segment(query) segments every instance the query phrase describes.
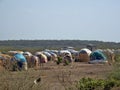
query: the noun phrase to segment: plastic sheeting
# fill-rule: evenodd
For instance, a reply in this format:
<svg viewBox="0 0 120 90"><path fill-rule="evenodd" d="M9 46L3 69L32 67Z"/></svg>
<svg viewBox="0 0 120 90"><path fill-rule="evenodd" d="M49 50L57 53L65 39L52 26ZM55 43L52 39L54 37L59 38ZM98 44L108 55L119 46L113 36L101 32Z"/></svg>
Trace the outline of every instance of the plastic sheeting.
<svg viewBox="0 0 120 90"><path fill-rule="evenodd" d="M27 62L26 59L23 54L18 53L14 55L15 60L22 62Z"/></svg>
<svg viewBox="0 0 120 90"><path fill-rule="evenodd" d="M90 60L106 60L107 58L106 57L101 51L97 50L93 52L92 52L90 56Z"/></svg>

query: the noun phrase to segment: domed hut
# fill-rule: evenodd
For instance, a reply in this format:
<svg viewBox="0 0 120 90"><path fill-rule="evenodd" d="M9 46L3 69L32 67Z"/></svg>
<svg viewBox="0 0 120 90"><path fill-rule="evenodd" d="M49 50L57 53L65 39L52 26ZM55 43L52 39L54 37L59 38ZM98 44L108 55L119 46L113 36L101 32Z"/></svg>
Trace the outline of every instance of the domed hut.
<svg viewBox="0 0 120 90"><path fill-rule="evenodd" d="M92 53L91 50L87 49L88 48L84 48L80 50L78 54L78 61L81 62L88 62L90 59L90 54Z"/></svg>
<svg viewBox="0 0 120 90"><path fill-rule="evenodd" d="M90 54L90 59L89 63L107 63L108 62L106 57L104 53L99 50L97 50L93 52Z"/></svg>
<svg viewBox="0 0 120 90"><path fill-rule="evenodd" d="M110 64L116 63L115 62L115 56L114 52L110 49L107 49L103 51L106 56L109 63Z"/></svg>
<svg viewBox="0 0 120 90"><path fill-rule="evenodd" d="M27 61L24 55L20 53L17 53L13 56L12 61L16 61L18 66L18 69L21 70L27 70L28 69L27 66Z"/></svg>

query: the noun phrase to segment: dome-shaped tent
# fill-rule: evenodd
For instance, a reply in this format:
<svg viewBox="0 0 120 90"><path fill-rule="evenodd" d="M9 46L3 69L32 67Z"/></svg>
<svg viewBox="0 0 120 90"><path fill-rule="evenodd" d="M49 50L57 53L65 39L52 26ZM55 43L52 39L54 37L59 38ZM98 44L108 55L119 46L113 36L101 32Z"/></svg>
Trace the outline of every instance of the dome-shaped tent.
<svg viewBox="0 0 120 90"><path fill-rule="evenodd" d="M43 54L47 56L48 61L51 61L52 57L52 56L49 52L45 51L42 51Z"/></svg>
<svg viewBox="0 0 120 90"><path fill-rule="evenodd" d="M44 53L43 55L43 52L36 52L35 54L38 58L39 56L40 63L47 63L48 61L47 57Z"/></svg>
<svg viewBox="0 0 120 90"><path fill-rule="evenodd" d="M32 53L31 53L27 51L22 53L24 54L22 55L28 56L32 56Z"/></svg>
<svg viewBox="0 0 120 90"><path fill-rule="evenodd" d="M109 63L111 64L115 62L115 56L114 52L110 49L107 49L102 52L106 55L106 56Z"/></svg>
<svg viewBox="0 0 120 90"><path fill-rule="evenodd" d="M23 54L19 53L16 53L13 58L13 62L14 60L18 62L17 63L19 67L19 69L22 69L27 70L27 61Z"/></svg>
<svg viewBox="0 0 120 90"><path fill-rule="evenodd" d="M93 52L90 54L90 59L89 63L104 63L108 62L106 57L103 52L99 51L101 50L97 50Z"/></svg>
<svg viewBox="0 0 120 90"><path fill-rule="evenodd" d="M14 55L15 60L22 62L27 62L26 59L22 54L18 53Z"/></svg>
<svg viewBox="0 0 120 90"><path fill-rule="evenodd" d="M90 59L90 57L89 57L91 53L91 50L87 49L88 48L84 48L80 50L79 53L79 61L82 62L88 62Z"/></svg>

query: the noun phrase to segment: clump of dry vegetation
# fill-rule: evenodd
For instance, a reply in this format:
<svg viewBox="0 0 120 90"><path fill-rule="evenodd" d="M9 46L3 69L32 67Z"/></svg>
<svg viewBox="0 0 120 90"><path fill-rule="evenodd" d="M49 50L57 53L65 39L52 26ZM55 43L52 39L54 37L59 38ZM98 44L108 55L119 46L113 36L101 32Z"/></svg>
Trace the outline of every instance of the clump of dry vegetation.
<svg viewBox="0 0 120 90"><path fill-rule="evenodd" d="M120 77L119 79L120 73L120 67L119 60L117 60L117 64L113 65L95 64L91 64L79 62L74 62L68 65L64 66L61 64L57 65L56 63L51 61L47 63L45 63L44 67L40 67L40 69L36 70L33 68L29 68L28 71L12 71L8 69L0 72L0 90L97 90L119 90L120 88ZM37 84L33 81L38 80ZM98 81L99 83L99 88L98 85Z"/></svg>
<svg viewBox="0 0 120 90"><path fill-rule="evenodd" d="M69 65L65 66L61 65L62 64L58 65L52 61L47 63L43 67L37 70L33 69L34 68L29 68L28 71L11 71L7 70L0 72L0 90L79 90L79 88L75 86L79 81L80 79L85 77L98 78L104 78L105 72L107 73L111 72L112 66L106 65L95 65L84 63L78 63L80 62L75 63L75 62ZM41 80L35 84L34 81L38 79L41 78Z"/></svg>

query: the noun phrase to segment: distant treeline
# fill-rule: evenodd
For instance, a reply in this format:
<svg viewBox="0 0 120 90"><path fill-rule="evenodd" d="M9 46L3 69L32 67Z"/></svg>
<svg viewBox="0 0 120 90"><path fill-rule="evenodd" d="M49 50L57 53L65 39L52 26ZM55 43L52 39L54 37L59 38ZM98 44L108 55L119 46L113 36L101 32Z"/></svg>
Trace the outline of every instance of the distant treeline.
<svg viewBox="0 0 120 90"><path fill-rule="evenodd" d="M59 48L70 46L76 48L74 49L79 49L84 48L89 44L93 44L93 45L97 47L95 48L103 48L101 49L107 48L116 49L120 48L120 43L110 42L97 41L81 40L3 40L5 41L0 41L0 51L5 49L7 50L8 48L8 50L12 49L13 50L18 49L23 50L34 49L38 50L49 49L61 49Z"/></svg>

